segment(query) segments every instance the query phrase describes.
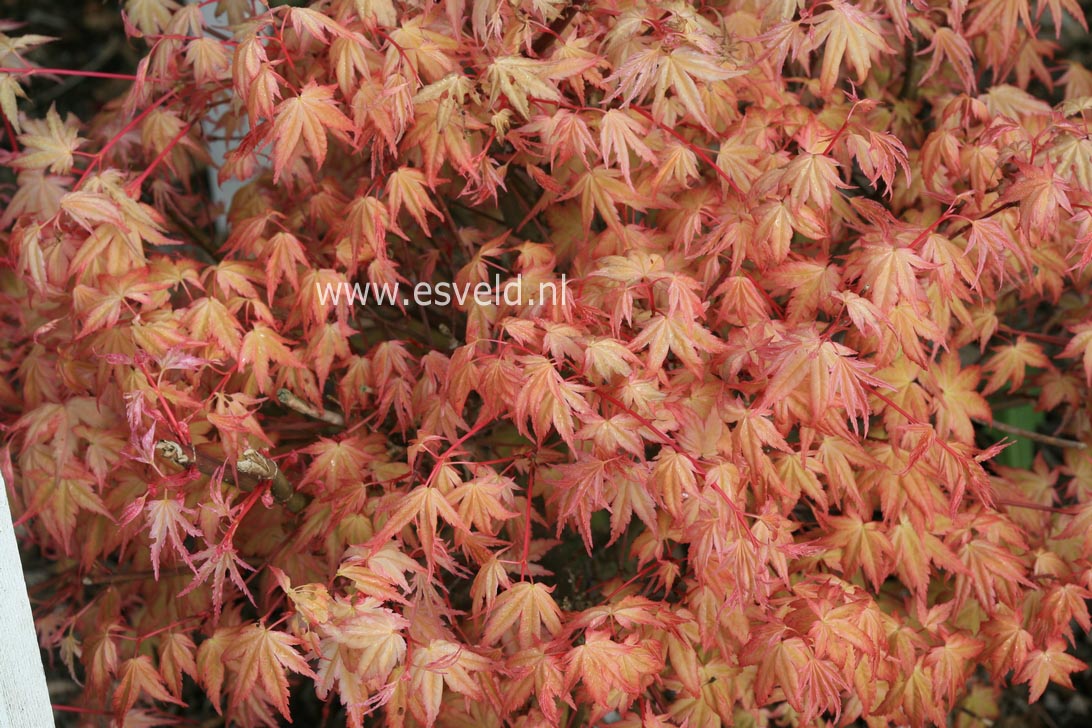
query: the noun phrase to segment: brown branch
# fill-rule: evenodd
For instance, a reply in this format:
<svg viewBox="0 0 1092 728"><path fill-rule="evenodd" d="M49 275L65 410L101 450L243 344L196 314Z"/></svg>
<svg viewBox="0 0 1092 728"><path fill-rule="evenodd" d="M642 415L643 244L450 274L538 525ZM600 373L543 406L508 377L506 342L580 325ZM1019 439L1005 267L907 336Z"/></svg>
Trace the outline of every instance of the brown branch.
<svg viewBox="0 0 1092 728"><path fill-rule="evenodd" d="M1059 346L1065 346L1069 344L1070 339L1064 337L1030 331L1019 330L1004 324L999 324L998 330L1002 332L1014 335L1023 336Z"/></svg>
<svg viewBox="0 0 1092 728"><path fill-rule="evenodd" d="M1028 501L1015 499L997 498L996 505L1013 508L1020 508L1062 515L1080 515L1083 509L1083 506L1068 506L1058 507L1039 504Z"/></svg>
<svg viewBox="0 0 1092 728"><path fill-rule="evenodd" d="M1019 436L1044 444L1061 448L1086 449L1088 445L1079 441L1051 436L1042 434L1005 423L996 421L991 422L977 418L973 418L976 422L1000 431Z"/></svg>
<svg viewBox="0 0 1092 728"><path fill-rule="evenodd" d="M468 206L456 200L451 200L451 205L467 212L489 220L504 227L507 223L501 218L496 217L486 212L474 207Z"/></svg>
<svg viewBox="0 0 1092 728"><path fill-rule="evenodd" d="M915 61L921 36L911 27L909 37L905 38L903 50L903 62L904 78L898 94L899 99L914 100L918 97L918 85L922 67Z"/></svg>

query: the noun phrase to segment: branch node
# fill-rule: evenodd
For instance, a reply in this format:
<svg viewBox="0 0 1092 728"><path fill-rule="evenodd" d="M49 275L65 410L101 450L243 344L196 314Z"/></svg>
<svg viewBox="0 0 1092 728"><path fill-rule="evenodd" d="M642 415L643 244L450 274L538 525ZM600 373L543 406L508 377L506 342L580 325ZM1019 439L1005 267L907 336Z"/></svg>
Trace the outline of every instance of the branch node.
<svg viewBox="0 0 1092 728"><path fill-rule="evenodd" d="M341 413L329 410L320 410L285 388L280 388L277 393L277 400L286 407L301 414L337 427L345 427L345 419Z"/></svg>

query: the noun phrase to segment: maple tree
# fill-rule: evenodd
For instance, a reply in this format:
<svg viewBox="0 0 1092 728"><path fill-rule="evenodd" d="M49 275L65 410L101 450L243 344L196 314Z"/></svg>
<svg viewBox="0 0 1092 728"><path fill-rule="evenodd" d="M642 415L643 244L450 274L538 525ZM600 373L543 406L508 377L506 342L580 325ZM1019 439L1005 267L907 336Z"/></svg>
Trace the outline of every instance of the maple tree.
<svg viewBox="0 0 1092 728"><path fill-rule="evenodd" d="M196 3L125 0L125 28L143 55L126 93L89 120L29 106L30 85L66 72L34 65L44 38L0 22L1 156L15 184L3 189L0 284L1 460L25 548L51 563L52 578L34 589L41 643L83 688L69 708L89 725L164 725L201 710L243 727L337 718L351 726L576 726L617 718L620 725L941 725L986 726L1002 686L1026 683L1031 701L1086 666L1066 650L1088 626L1092 567L1092 72L1075 59L1048 66L1063 25L1088 26L1074 0L774 0L586 0L326 0L308 5L239 0ZM520 293L425 306L410 298L364 304L329 292L440 281ZM218 178L243 182L226 210L216 209L203 182L213 141L228 144Z"/></svg>

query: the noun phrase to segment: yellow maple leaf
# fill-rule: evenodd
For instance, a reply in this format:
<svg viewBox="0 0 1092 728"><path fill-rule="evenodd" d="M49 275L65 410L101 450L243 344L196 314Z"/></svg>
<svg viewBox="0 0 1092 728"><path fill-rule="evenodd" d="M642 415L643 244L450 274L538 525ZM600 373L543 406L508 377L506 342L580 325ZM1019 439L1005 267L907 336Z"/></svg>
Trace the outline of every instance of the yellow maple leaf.
<svg viewBox="0 0 1092 728"><path fill-rule="evenodd" d="M54 174L65 174L71 170L74 159L74 153L85 140L77 135L77 120L70 114L63 122L55 107L51 106L44 120L33 120L25 122L27 133L20 135L19 141L25 149L15 162L15 166L24 169L47 169ZM18 118L9 114L8 119Z"/></svg>
<svg viewBox="0 0 1092 728"><path fill-rule="evenodd" d="M872 57L879 53L891 53L895 52L884 39L884 31L875 17L842 0L834 0L830 4L830 9L818 15L812 22L813 32L812 47L816 48L825 43L824 53L820 77L820 89L823 94L829 94L834 88L842 61L845 57L857 73L856 82L863 83L872 65Z"/></svg>

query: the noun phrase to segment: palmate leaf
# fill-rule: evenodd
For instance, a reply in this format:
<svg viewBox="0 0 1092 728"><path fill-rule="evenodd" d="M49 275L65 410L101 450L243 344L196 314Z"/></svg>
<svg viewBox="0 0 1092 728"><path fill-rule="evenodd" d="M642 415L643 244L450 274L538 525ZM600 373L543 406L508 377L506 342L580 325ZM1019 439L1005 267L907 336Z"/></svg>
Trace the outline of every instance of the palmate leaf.
<svg viewBox="0 0 1092 728"><path fill-rule="evenodd" d="M850 348L819 337L815 330L804 329L790 334L766 347L764 353L767 358L770 381L759 404L760 408L766 408L795 392L805 396L815 417L822 417L830 408L844 408L856 432L858 418L866 421L870 410L866 387L887 387L885 383L871 374L872 366L856 357Z"/></svg>
<svg viewBox="0 0 1092 728"><path fill-rule="evenodd" d="M1069 689L1074 688L1069 674L1087 669L1086 663L1066 653L1066 644L1060 641L1052 644L1045 650L1034 650L1016 677L1016 681L1029 683L1030 689L1029 700L1033 702L1039 699L1045 690L1048 682L1053 681Z"/></svg>
<svg viewBox="0 0 1092 728"><path fill-rule="evenodd" d="M390 220L396 220L400 211L405 207L427 235L431 233L425 213L430 213L438 217L442 217L441 213L432 201L426 188L428 184L424 174L419 170L407 167L403 167L389 176L386 185L389 202Z"/></svg>
<svg viewBox="0 0 1092 728"><path fill-rule="evenodd" d="M581 681L595 702L600 705L606 705L611 691L620 690L631 695L638 694L644 684L663 668L660 645L654 641L639 641L635 634L622 643L613 641L605 631L587 630L584 644L573 648L566 657L566 683L570 690L577 680Z"/></svg>
<svg viewBox="0 0 1092 728"><path fill-rule="evenodd" d="M19 137L19 143L24 147L23 152L16 160L15 164L20 168L30 170L35 169L48 171L55 174L67 174L73 167L74 153L86 140L79 137L75 117L70 117L63 122L53 106L51 106L44 121L35 121L27 123L27 132ZM18 115L8 115L8 119L15 119Z"/></svg>
<svg viewBox="0 0 1092 728"><path fill-rule="evenodd" d="M877 588L881 585L894 568L894 548L888 536L878 523L870 521L864 521L858 516L831 516L830 521L832 532L828 537L833 544L841 548L843 573L850 575L861 569L868 580Z"/></svg>
<svg viewBox="0 0 1092 728"><path fill-rule="evenodd" d="M320 628L324 641L336 644L352 652L342 654L341 659L351 659L347 668L369 683L385 680L406 654L407 645L403 633L409 625L404 619L391 610L380 606L376 600L368 598L354 603L336 600L330 606L329 619ZM319 665L326 670L329 665Z"/></svg>
<svg viewBox="0 0 1092 728"><path fill-rule="evenodd" d="M298 290L299 284L298 266L307 267L308 259L301 242L292 234L284 232L279 232L272 236L262 247L267 256L265 264L267 288L267 301L271 304L281 280L287 279L292 288Z"/></svg>
<svg viewBox="0 0 1092 728"><path fill-rule="evenodd" d="M529 97L550 101L559 101L561 97L555 84L549 82L549 65L531 59L511 56L497 58L489 68L488 77L491 81L491 103L495 102L500 92L504 94L517 112L525 118L530 118Z"/></svg>
<svg viewBox="0 0 1092 728"><path fill-rule="evenodd" d="M112 705L116 714L120 716L125 716L142 695L152 699L184 706L185 703L171 695L166 689L162 677L155 668L149 656L141 655L124 661L119 668L119 681L112 698Z"/></svg>
<svg viewBox="0 0 1092 728"><path fill-rule="evenodd" d="M823 60L819 78L821 92L828 95L834 87L844 57L857 73L856 80L858 84L862 83L870 70L875 56L879 54L890 54L896 52L886 42L884 32L876 17L843 0L833 0L826 11L816 16L812 22L813 32L812 47L823 45Z"/></svg>
<svg viewBox="0 0 1092 728"><path fill-rule="evenodd" d="M205 549L192 555L193 561L201 563L191 583L178 594L184 596L207 582L211 582L214 618L218 620L225 601L224 588L226 579L230 578L231 582L253 603L254 599L239 570L240 566L247 571L254 571L253 567L243 561L234 545L230 543L210 545Z"/></svg>
<svg viewBox="0 0 1092 728"><path fill-rule="evenodd" d="M398 504L381 531L372 538L369 544L376 551L392 537L411 523L415 523L423 545L433 557L443 558L444 542L436 537L440 520L464 533L469 530L457 512L436 486L422 485L405 495Z"/></svg>
<svg viewBox="0 0 1092 728"><path fill-rule="evenodd" d="M1087 382L1092 386L1092 323L1082 323L1072 329L1074 335L1060 355L1061 357L1082 358L1083 367Z"/></svg>
<svg viewBox="0 0 1092 728"><path fill-rule="evenodd" d="M922 84L938 70L942 62L946 60L954 68L963 84L967 93L972 92L976 84L971 49L967 41L962 35L947 27L941 27L936 30L929 46L919 52L920 56L931 53L930 65L921 79Z"/></svg>
<svg viewBox="0 0 1092 728"><path fill-rule="evenodd" d="M1020 336L1015 343L993 348L994 352L984 367L991 375L982 392L987 395L1000 389L1005 383L1009 384L1011 390L1019 389L1023 383L1028 367L1045 368L1050 367L1050 362L1039 345L1029 341L1024 336Z"/></svg>
<svg viewBox="0 0 1092 728"><path fill-rule="evenodd" d="M201 532L194 524L192 519L194 511L185 507L184 501L177 498L165 497L150 500L145 507L146 518L149 528L149 536L152 540L150 551L154 576L158 581L160 572L160 558L164 544L169 542L174 552L185 562L192 567L190 554L184 543L186 536L199 536Z"/></svg>
<svg viewBox="0 0 1092 728"><path fill-rule="evenodd" d="M257 624L251 624L242 629L233 643L224 651L224 659L235 667L239 686L232 695L232 706L237 706L249 696L254 689L260 687L283 716L289 719L288 704L288 671L305 675L312 678L317 677L303 658L294 648L301 641L287 633Z"/></svg>
<svg viewBox="0 0 1092 728"><path fill-rule="evenodd" d="M18 78L13 74L5 74L0 79L0 109L6 118L11 120L13 130L18 134L22 131L19 119L18 105L17 98L27 99L27 95Z"/></svg>
<svg viewBox="0 0 1092 728"><path fill-rule="evenodd" d="M984 0L979 6L967 33L972 36L993 30L999 31L1006 45L1011 45L1020 25L1029 29L1032 25L1030 13L1030 3L1026 0Z"/></svg>
<svg viewBox="0 0 1092 728"><path fill-rule="evenodd" d="M971 418L989 420L992 415L990 405L976 389L980 378L980 366L962 367L957 356L950 353L941 357L940 362L929 369L927 382L939 395L934 401L934 408L937 418L937 436L942 438L952 434L961 442L969 444L974 443L974 430Z"/></svg>
<svg viewBox="0 0 1092 728"><path fill-rule="evenodd" d="M1020 179L1014 183L1003 198L1003 202L1018 202L1020 210L1020 221L1021 229L1025 235L1049 235L1056 230L1060 219L1059 210L1072 214L1073 208L1069 201L1070 186L1054 169L1053 165L1033 167L1022 166Z"/></svg>
<svg viewBox="0 0 1092 728"><path fill-rule="evenodd" d="M256 324L243 338L238 357L238 368L250 367L257 382L259 390L266 394L272 391L272 378L270 374L270 364L292 367L303 367L302 361L287 347L288 341L271 328L263 324Z"/></svg>
<svg viewBox="0 0 1092 728"><path fill-rule="evenodd" d="M646 198L633 192L633 190L619 179L620 173L614 170L596 167L587 171L576 180L571 189L563 195L560 199L580 198L581 218L586 231L590 231L596 213L613 229L620 231L622 227L622 221L618 209L620 205L642 211L647 203Z"/></svg>
<svg viewBox="0 0 1092 728"><path fill-rule="evenodd" d="M561 611L550 595L554 589L541 583L520 582L511 586L497 598L486 622L483 640L485 644L494 644L513 627L516 627L515 635L517 643L523 647L529 647L537 643L543 630L549 635L554 635L561 630Z"/></svg>
<svg viewBox="0 0 1092 728"><path fill-rule="evenodd" d="M681 47L668 52L661 47L651 47L635 53L620 66L610 80L616 82L616 90L608 97L608 101L617 96L622 96L624 106L641 99L650 91L654 91L653 116L664 119L667 92L670 88L689 114L704 127L709 128L711 123L695 79L708 83L725 80L743 75L747 71L726 67L709 55L686 47Z"/></svg>
<svg viewBox="0 0 1092 728"><path fill-rule="evenodd" d="M182 694L183 674L188 675L192 678L197 679L198 673L195 657L197 648L192 638L182 632L172 631L162 636L159 640L159 664L164 683L175 697L180 698Z"/></svg>
<svg viewBox="0 0 1092 728"><path fill-rule="evenodd" d="M756 697L763 702L767 701L774 684L781 686L788 702L799 710L804 710L807 704L810 711L816 712L826 708L836 710L838 691L845 687L844 681L832 669L829 663L818 659L803 640L797 637L775 637L768 630L753 638L744 657L744 663L757 665L755 684Z"/></svg>
<svg viewBox="0 0 1092 728"><path fill-rule="evenodd" d="M409 673L410 707L425 725L433 725L438 717L445 687L472 700L480 700L485 696L475 674L486 671L494 665L492 660L451 641L438 639L431 642L427 647L414 651Z"/></svg>
<svg viewBox="0 0 1092 728"><path fill-rule="evenodd" d="M917 272L933 267L910 247L882 244L868 244L862 250L862 254L859 258L861 280L866 287L867 295L882 313L890 313L891 309L901 301L916 302L924 301L924 291L917 277Z"/></svg>
<svg viewBox="0 0 1092 728"><path fill-rule="evenodd" d="M367 464L377 458L370 443L363 438L350 437L341 440L321 439L308 447L306 453L312 456L312 460L301 482L301 486L312 484L325 489L334 490L359 481L360 474Z"/></svg>
<svg viewBox="0 0 1092 728"><path fill-rule="evenodd" d="M520 389L515 402L515 410L517 421L522 429L527 419L531 420L534 435L540 439L544 438L552 427L564 439L571 442L575 431L575 417L590 411L582 394L589 389L584 385L570 383L563 379L552 362L544 357L527 357L521 362L527 377L525 385Z"/></svg>
<svg viewBox="0 0 1092 728"><path fill-rule="evenodd" d="M805 207L809 202L821 209L829 208L836 191L848 187L840 178L838 170L838 162L832 158L822 154L804 153L797 156L784 170L784 180L791 185L790 199L794 211Z"/></svg>
<svg viewBox="0 0 1092 728"><path fill-rule="evenodd" d="M328 146L327 137L328 132L343 140L347 140L346 132L354 129L353 122L341 112L333 98L334 87L308 82L296 97L284 100L276 109L276 118L271 131L274 145L274 180L278 179L302 140L315 163L321 166L325 160Z"/></svg>
<svg viewBox="0 0 1092 728"><path fill-rule="evenodd" d="M194 301L184 314L184 319L194 340L206 342L211 346L215 342L225 353L234 358L238 357L242 341L242 327L238 320L219 299L207 295Z"/></svg>
<svg viewBox="0 0 1092 728"><path fill-rule="evenodd" d="M941 646L935 647L928 656L925 664L933 670L933 693L938 696L946 694L950 703L954 702L960 691L960 686L965 683L974 664L972 660L983 651L984 646L981 641L964 635L953 635Z"/></svg>
<svg viewBox="0 0 1092 728"><path fill-rule="evenodd" d="M617 109L612 109L605 112L600 121L600 148L604 163L609 165L613 155L627 184L632 187L630 153L634 153L645 163L655 165L657 160L656 156L642 139L647 132L642 122L628 112Z"/></svg>
<svg viewBox="0 0 1092 728"><path fill-rule="evenodd" d="M655 315L644 327L641 332L629 345L636 351L648 347L648 368L653 371L660 370L669 352L675 355L685 365L693 371L700 370L702 360L699 352L714 353L720 350L720 344L703 326L681 315Z"/></svg>
<svg viewBox="0 0 1092 728"><path fill-rule="evenodd" d="M95 489L95 477L73 459L59 463L60 471L51 473L49 482L35 492L30 505L31 512L35 513L42 519L45 526L62 547L65 553L71 553L72 538L75 534L78 516L82 512L94 513L109 520L114 518Z"/></svg>

